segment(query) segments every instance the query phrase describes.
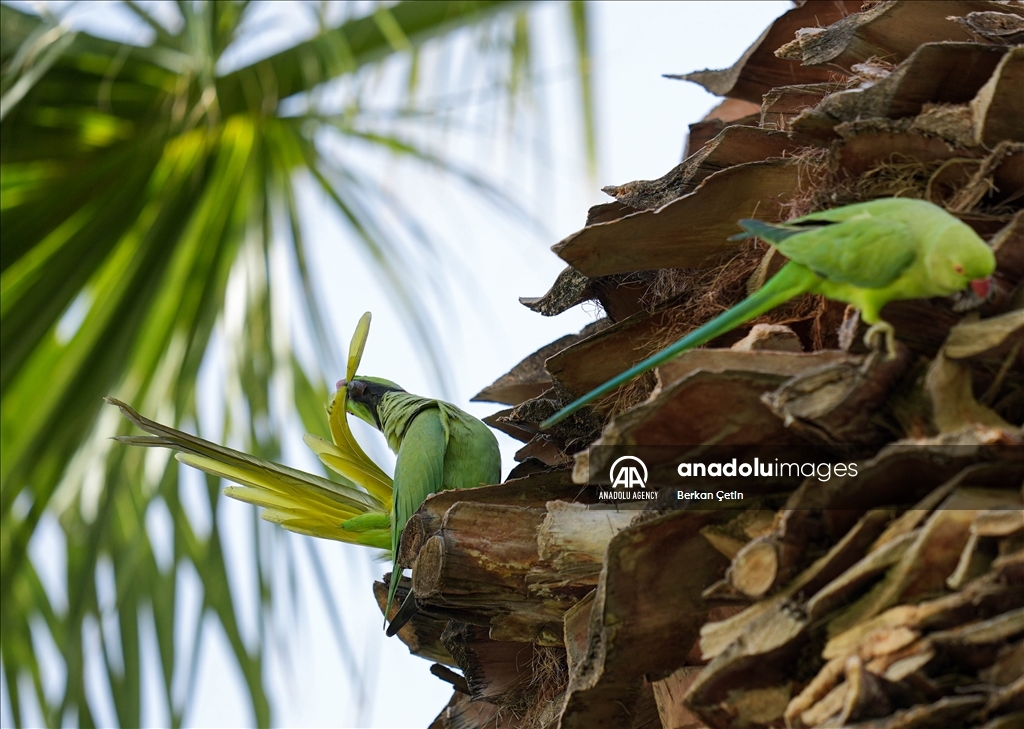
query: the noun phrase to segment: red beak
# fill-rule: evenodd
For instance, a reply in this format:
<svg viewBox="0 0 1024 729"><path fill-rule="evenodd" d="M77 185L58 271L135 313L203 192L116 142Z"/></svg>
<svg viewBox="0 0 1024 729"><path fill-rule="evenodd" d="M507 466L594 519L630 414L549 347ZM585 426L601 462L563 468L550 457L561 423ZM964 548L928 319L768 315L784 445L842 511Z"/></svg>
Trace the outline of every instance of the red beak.
<svg viewBox="0 0 1024 729"><path fill-rule="evenodd" d="M983 299L987 299L991 290L992 281L991 277L988 278L972 280L970 283L970 287L979 298Z"/></svg>
<svg viewBox="0 0 1024 729"><path fill-rule="evenodd" d="M347 386L347 382L343 379L339 380L336 384L336 390L340 390L345 387ZM973 287L973 282L972 285Z"/></svg>

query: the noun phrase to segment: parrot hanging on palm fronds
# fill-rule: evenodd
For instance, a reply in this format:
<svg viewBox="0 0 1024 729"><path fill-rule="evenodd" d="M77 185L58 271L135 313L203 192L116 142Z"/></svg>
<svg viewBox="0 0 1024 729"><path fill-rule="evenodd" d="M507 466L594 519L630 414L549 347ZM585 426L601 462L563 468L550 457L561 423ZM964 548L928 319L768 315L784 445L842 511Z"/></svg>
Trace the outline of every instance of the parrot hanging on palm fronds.
<svg viewBox="0 0 1024 729"><path fill-rule="evenodd" d="M870 348L877 336L882 336L889 359L895 356L895 331L879 314L890 301L950 295L970 286L982 300L988 296L996 261L990 248L970 227L932 203L915 199L885 198L810 214L780 225L754 220L739 221L745 232L732 239L758 237L768 242L790 260L761 289L673 344L579 398L543 422L540 427L546 429L632 379L803 294L817 294L858 307L862 321L870 325L864 339Z"/></svg>
<svg viewBox="0 0 1024 729"><path fill-rule="evenodd" d="M394 383L379 378L358 377L354 380L338 382L338 388L348 392L348 411L380 430L397 457L395 466L393 508L391 515L391 551L396 558L401 534L408 520L428 496L439 491L498 483L500 479L500 454L496 438L484 423L449 403L410 394ZM415 597L411 591L386 631L390 637L416 613ZM396 562L390 580L385 615L389 612L402 573Z"/></svg>
<svg viewBox="0 0 1024 729"><path fill-rule="evenodd" d="M303 440L339 478L330 480L232 450L144 418L123 402L106 398L150 436L116 436L119 441L130 445L168 447L177 450L176 458L183 463L239 484L225 488L225 495L262 507L262 517L291 531L389 550L395 558L401 534L408 520L426 498L437 491L497 483L500 479L500 456L495 436L483 423L449 403L413 395L386 379L355 376L369 329L370 313L362 317L351 342L345 380L341 381L328 410L332 442L307 434ZM346 420L350 412L380 430L397 456L394 480L368 457L353 436ZM412 592L387 631L392 636L417 610ZM394 565L385 614L389 611L402 572Z"/></svg>

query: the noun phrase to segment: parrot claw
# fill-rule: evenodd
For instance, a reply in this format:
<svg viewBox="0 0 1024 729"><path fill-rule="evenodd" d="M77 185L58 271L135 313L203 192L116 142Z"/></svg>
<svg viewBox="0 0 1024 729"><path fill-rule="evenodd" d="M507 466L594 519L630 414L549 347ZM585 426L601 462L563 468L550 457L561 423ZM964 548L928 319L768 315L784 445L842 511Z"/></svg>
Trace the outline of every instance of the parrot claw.
<svg viewBox="0 0 1024 729"><path fill-rule="evenodd" d="M874 342L877 336L881 336L884 340L886 356L886 360L890 361L895 359L897 355L895 343L895 331L891 324L884 321L880 321L869 328L865 334L864 339L865 345L870 349L876 349Z"/></svg>

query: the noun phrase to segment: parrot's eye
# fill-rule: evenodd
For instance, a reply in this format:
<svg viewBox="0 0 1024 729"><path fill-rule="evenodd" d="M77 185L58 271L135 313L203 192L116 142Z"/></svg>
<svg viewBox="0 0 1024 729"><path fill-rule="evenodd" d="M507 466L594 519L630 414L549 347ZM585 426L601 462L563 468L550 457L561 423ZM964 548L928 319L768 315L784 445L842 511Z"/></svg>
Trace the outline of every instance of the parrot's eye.
<svg viewBox="0 0 1024 729"><path fill-rule="evenodd" d="M964 273L964 267L960 264L958 263L954 265L954 269L957 274L963 275Z"/></svg>
<svg viewBox="0 0 1024 729"><path fill-rule="evenodd" d="M363 396L365 389L365 384L359 380L348 383L349 397L357 400Z"/></svg>

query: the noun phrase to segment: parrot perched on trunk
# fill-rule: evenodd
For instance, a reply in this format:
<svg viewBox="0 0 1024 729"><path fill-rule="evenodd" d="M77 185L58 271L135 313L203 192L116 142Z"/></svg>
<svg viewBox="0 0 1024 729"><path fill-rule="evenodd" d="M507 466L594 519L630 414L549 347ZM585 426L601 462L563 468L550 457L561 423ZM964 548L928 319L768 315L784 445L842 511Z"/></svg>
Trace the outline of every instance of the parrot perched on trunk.
<svg viewBox="0 0 1024 729"><path fill-rule="evenodd" d="M983 299L988 296L996 261L990 247L967 225L934 204L917 199L885 198L806 215L782 225L753 220L739 221L745 232L732 239L762 238L790 260L756 293L656 354L581 397L540 424L543 430L634 378L692 348L697 347L804 293L817 294L858 307L862 320L871 325L864 338L870 348L875 337L882 334L889 358L895 357L894 328L880 317L880 311L889 301L950 295L969 286Z"/></svg>
<svg viewBox="0 0 1024 729"><path fill-rule="evenodd" d="M500 455L496 438L485 424L450 404L413 395L386 379L355 376L369 329L370 313L360 319L351 343L346 372L327 410L332 442L307 434L303 440L337 476L331 480L233 450L147 419L120 400L105 398L148 436L116 436L116 440L129 445L173 448L180 462L239 485L225 488L225 495L262 507L261 517L294 532L388 550L394 558L406 522L428 496L442 490L492 484L500 481ZM347 416L350 412L381 431L397 457L394 480L365 454L348 427ZM387 631L392 636L417 610L411 593ZM385 616L389 611L401 574L396 565L392 573Z"/></svg>
<svg viewBox="0 0 1024 729"><path fill-rule="evenodd" d="M346 389L348 411L381 431L397 457L394 476L393 507L391 515L391 551L396 560L401 534L408 520L428 496L439 491L498 483L500 479L500 453L495 436L483 422L448 403L410 394L394 383L380 378L358 377L350 381L338 382L338 389ZM388 628L388 636L393 635L416 611L415 598L411 592ZM390 581L385 616L389 612L402 572L396 562Z"/></svg>

